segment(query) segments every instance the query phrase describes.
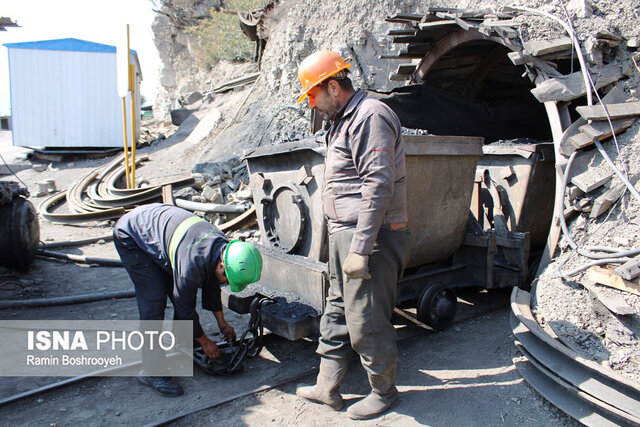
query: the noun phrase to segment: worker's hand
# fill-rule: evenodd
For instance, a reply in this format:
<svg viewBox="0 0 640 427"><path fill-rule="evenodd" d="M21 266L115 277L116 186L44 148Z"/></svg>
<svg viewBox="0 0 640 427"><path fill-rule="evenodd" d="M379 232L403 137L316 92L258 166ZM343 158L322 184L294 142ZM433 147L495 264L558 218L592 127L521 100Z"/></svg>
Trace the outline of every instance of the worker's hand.
<svg viewBox="0 0 640 427"><path fill-rule="evenodd" d="M196 339L201 346L205 354L211 359L216 359L220 357L220 352L216 343L209 339L206 334L201 337Z"/></svg>
<svg viewBox="0 0 640 427"><path fill-rule="evenodd" d="M368 265L369 255L362 255L355 252L349 252L349 253L345 260L342 268L344 272L349 279L371 279L368 269Z"/></svg>
<svg viewBox="0 0 640 427"><path fill-rule="evenodd" d="M225 337L228 342L235 342L236 338L236 334L234 328L230 325L227 322L226 324L220 325L220 330L221 332Z"/></svg>

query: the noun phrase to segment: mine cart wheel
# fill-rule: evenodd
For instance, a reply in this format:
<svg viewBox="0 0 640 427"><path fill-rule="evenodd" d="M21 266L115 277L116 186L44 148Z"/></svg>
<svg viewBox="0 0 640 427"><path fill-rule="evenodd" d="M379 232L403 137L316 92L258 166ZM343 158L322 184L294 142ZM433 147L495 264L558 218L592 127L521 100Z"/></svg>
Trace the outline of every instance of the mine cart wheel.
<svg viewBox="0 0 640 427"><path fill-rule="evenodd" d="M439 282L435 282L428 285L424 288L418 300L417 309L417 318L422 322L432 327L437 330L444 330L452 324L455 316L457 305L457 298L454 290Z"/></svg>

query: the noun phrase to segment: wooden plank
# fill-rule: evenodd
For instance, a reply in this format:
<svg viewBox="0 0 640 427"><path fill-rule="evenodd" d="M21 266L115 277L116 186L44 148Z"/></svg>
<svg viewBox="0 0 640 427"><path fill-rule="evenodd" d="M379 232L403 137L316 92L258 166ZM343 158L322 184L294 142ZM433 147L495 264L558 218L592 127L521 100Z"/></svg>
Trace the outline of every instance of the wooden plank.
<svg viewBox="0 0 640 427"><path fill-rule="evenodd" d="M531 90L531 93L537 98L539 102L558 101L569 101L586 95L584 81L581 72L576 72L571 74L550 79L544 81ZM622 78L621 66L615 64L611 64L602 68L600 74L596 76L594 73L592 78L597 89L601 88Z"/></svg>
<svg viewBox="0 0 640 427"><path fill-rule="evenodd" d="M635 122L636 118L632 116L632 118L613 120L612 122L613 130L608 121L595 121L590 124L587 124L579 127L580 131L590 137L591 139L596 138L600 141L608 138L614 134L618 134L625 130Z"/></svg>
<svg viewBox="0 0 640 427"><path fill-rule="evenodd" d="M397 55L382 55L378 58L381 59L392 60L409 59L420 59L425 55L415 52L400 51Z"/></svg>
<svg viewBox="0 0 640 427"><path fill-rule="evenodd" d="M632 281L626 280L614 273L613 267L592 266L587 271L587 278L597 283L627 292L637 295L640 295L640 279L637 278Z"/></svg>
<svg viewBox="0 0 640 427"><path fill-rule="evenodd" d="M533 56L537 56L556 52L560 51L565 50L572 47L572 39L569 37L562 37L562 38L550 40L542 40L528 41L523 43L523 46L526 52Z"/></svg>
<svg viewBox="0 0 640 427"><path fill-rule="evenodd" d="M510 20L503 20L485 19L480 25L484 27L508 26L515 27L522 26L522 22L518 22L512 19Z"/></svg>
<svg viewBox="0 0 640 427"><path fill-rule="evenodd" d="M428 30L436 28L439 28L455 26L457 25L456 21L452 19L448 20L444 20L422 23L418 23L418 27L421 31Z"/></svg>
<svg viewBox="0 0 640 427"><path fill-rule="evenodd" d="M584 133L580 132L576 134L571 136L570 136L567 142L572 146L573 150L572 153L576 149L582 148L593 144L593 138Z"/></svg>
<svg viewBox="0 0 640 427"><path fill-rule="evenodd" d="M391 23L406 23L408 24L421 21L425 15L411 14L397 14L393 16L388 16L384 21Z"/></svg>
<svg viewBox="0 0 640 427"><path fill-rule="evenodd" d="M581 190L585 193L588 193L600 187L610 180L613 175L613 172L607 171L603 171L596 169L590 169L585 172L575 176L571 179L571 183L577 186Z"/></svg>
<svg viewBox="0 0 640 427"><path fill-rule="evenodd" d="M526 63L530 64L536 68L540 71L551 77L558 77L562 76L561 72L557 70L557 66L555 63L538 58L525 54L520 51L515 51L507 54L510 60L516 65L521 65Z"/></svg>
<svg viewBox="0 0 640 427"><path fill-rule="evenodd" d="M605 306L608 310L617 315L630 315L635 314L635 310L631 307L621 295L613 294L605 292L605 290L600 288L595 285L590 284L585 280L581 284Z"/></svg>
<svg viewBox="0 0 640 427"><path fill-rule="evenodd" d="M387 34L389 36L415 36L417 32L416 30L412 29L392 29L394 30L390 30Z"/></svg>
<svg viewBox="0 0 640 427"><path fill-rule="evenodd" d="M173 191L172 186L171 184L167 184L162 186L162 199L164 204L171 205L175 205L175 202L173 196Z"/></svg>
<svg viewBox="0 0 640 427"><path fill-rule="evenodd" d="M576 150L587 146L593 144L593 138L588 134L580 131L580 129L588 124L583 118L578 118L564 133L561 141L560 152L567 157ZM627 96L623 90L617 85L612 89L610 90L602 100L604 103L615 103L624 102L627 98ZM601 140L605 139L604 135Z"/></svg>
<svg viewBox="0 0 640 427"><path fill-rule="evenodd" d="M410 63L408 64L399 64L396 70L397 75L398 74L402 74L407 75L411 74L416 70L417 66L417 64Z"/></svg>
<svg viewBox="0 0 640 427"><path fill-rule="evenodd" d="M485 15L492 14L497 17L506 19L515 17L513 15L504 13L500 13L492 12L488 10L484 9L463 9L443 7L429 7L429 13L436 14L441 13L445 13L454 15L460 18L467 19L472 19L481 20L485 19Z"/></svg>
<svg viewBox="0 0 640 427"><path fill-rule="evenodd" d="M617 119L637 116L640 115L640 101L634 101L636 102L613 103L609 104L605 103L608 112L611 119ZM591 106L582 106L576 107L576 111L586 120L607 120L607 116L602 105L595 105Z"/></svg>
<svg viewBox="0 0 640 427"><path fill-rule="evenodd" d="M392 81L401 81L399 82L407 81L411 79L411 76L407 74L401 74L392 72L392 73L389 74L389 80Z"/></svg>
<svg viewBox="0 0 640 427"><path fill-rule="evenodd" d="M617 200L621 197L624 192L626 188L624 184L619 183L608 190L594 201L593 206L590 213L590 218L595 218L601 215L610 209Z"/></svg>
<svg viewBox="0 0 640 427"><path fill-rule="evenodd" d="M497 27L493 27L493 30L500 36L507 39L513 39L518 37L518 32L514 29L507 26L495 26Z"/></svg>

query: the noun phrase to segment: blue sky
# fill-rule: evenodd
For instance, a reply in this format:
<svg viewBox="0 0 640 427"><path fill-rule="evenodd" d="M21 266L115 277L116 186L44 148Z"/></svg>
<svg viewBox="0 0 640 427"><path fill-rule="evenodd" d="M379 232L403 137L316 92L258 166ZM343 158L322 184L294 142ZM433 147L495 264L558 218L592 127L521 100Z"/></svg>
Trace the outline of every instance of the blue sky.
<svg viewBox="0 0 640 427"><path fill-rule="evenodd" d="M126 24L130 24L130 40L131 48L137 51L143 75L141 92L149 102L155 99L158 85L160 62L153 40L151 25L155 16L150 0L56 0L2 0L0 4L0 16L11 18L21 26L9 28L4 32L0 32L0 115L10 115L10 103L8 57L7 48L1 45L9 43L66 38L76 38L115 46L126 31Z"/></svg>

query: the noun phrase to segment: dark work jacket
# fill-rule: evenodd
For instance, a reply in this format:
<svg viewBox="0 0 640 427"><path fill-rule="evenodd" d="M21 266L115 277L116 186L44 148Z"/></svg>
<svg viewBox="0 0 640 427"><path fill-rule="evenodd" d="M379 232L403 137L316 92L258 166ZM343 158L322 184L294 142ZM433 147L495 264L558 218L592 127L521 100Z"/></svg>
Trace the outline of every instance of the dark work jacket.
<svg viewBox="0 0 640 427"><path fill-rule="evenodd" d="M222 310L220 284L214 274L216 264L228 242L227 236L210 223L203 221L190 226L177 248L175 256L175 269L171 268L168 252L171 236L180 223L195 214L177 207L157 203L138 207L121 218L116 226L134 239L137 245L159 265L173 277L172 296L176 320L194 320L194 337L202 336L203 332L196 309L197 288L202 288L202 308L213 312Z"/></svg>

